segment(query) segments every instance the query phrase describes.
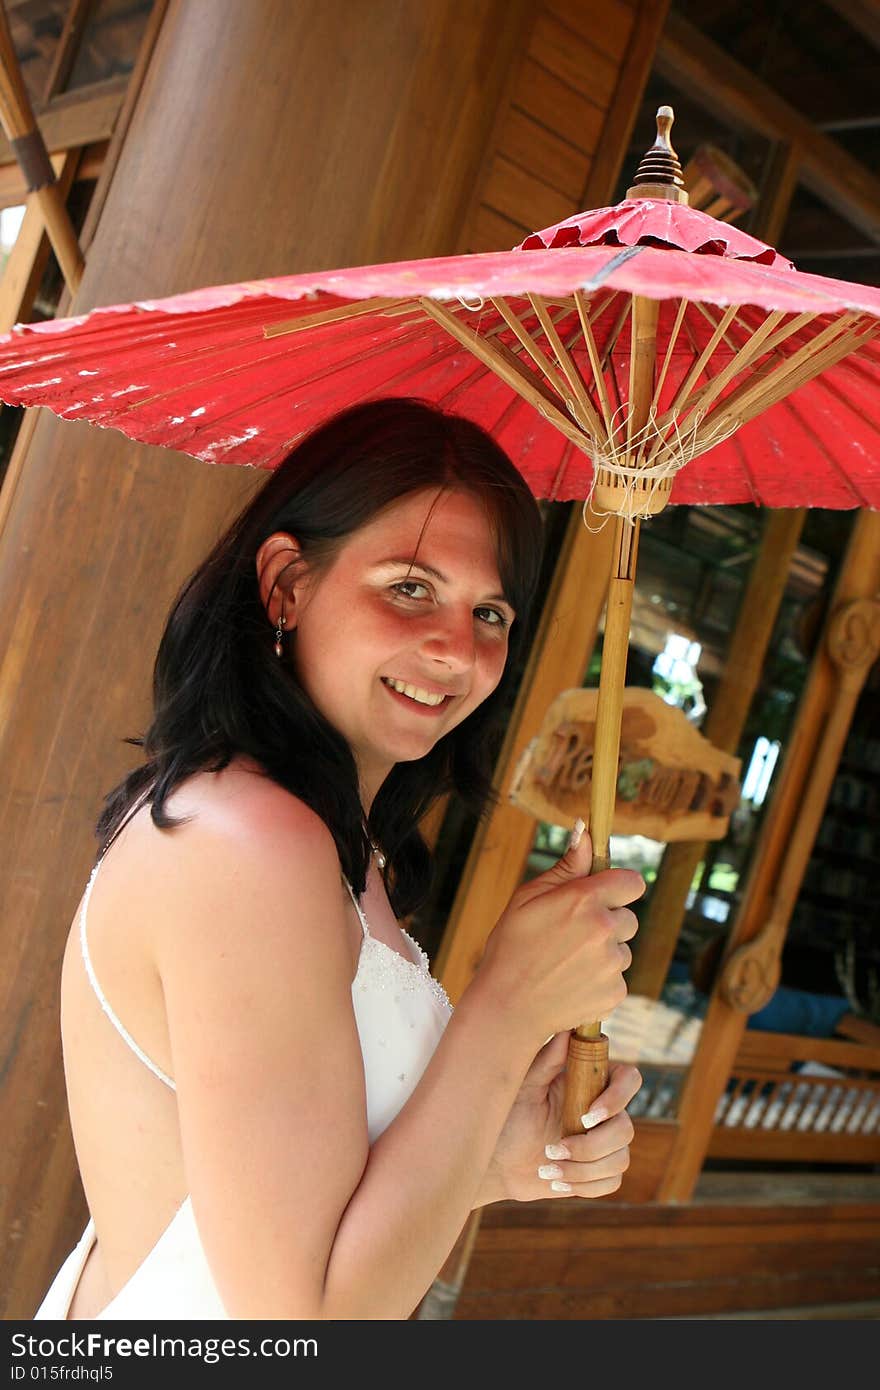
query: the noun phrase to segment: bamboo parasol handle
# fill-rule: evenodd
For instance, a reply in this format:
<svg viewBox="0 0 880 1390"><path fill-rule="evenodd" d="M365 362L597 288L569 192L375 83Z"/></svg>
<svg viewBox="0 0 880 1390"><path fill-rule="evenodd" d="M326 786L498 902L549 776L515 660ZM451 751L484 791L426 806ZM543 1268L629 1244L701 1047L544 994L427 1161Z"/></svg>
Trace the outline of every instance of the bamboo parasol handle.
<svg viewBox="0 0 880 1390"><path fill-rule="evenodd" d="M562 1136L584 1133L581 1118L589 1109L593 1101L606 1088L608 1077L608 1038L601 1030L601 1025L596 1023L597 1033L592 1037L581 1036L581 1028L571 1034L567 1061L566 1084L562 1114Z"/></svg>
<svg viewBox="0 0 880 1390"><path fill-rule="evenodd" d="M590 831L593 842L592 875L610 867L609 843L616 791L622 710L639 529L639 522L630 523L618 517L616 524L613 572L609 584L596 725L590 815ZM598 1021L582 1024L573 1031L569 1047L562 1117L564 1135L584 1132L580 1119L608 1083L608 1040Z"/></svg>

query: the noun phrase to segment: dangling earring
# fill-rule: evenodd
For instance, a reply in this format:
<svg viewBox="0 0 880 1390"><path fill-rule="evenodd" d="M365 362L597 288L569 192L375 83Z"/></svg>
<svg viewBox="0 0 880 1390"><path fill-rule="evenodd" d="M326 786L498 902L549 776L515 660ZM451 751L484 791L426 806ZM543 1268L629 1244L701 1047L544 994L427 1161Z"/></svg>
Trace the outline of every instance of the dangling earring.
<svg viewBox="0 0 880 1390"><path fill-rule="evenodd" d="M274 650L277 658L281 659L283 655L282 639L283 639L285 624L285 619L282 602L282 611L275 632L275 639Z"/></svg>

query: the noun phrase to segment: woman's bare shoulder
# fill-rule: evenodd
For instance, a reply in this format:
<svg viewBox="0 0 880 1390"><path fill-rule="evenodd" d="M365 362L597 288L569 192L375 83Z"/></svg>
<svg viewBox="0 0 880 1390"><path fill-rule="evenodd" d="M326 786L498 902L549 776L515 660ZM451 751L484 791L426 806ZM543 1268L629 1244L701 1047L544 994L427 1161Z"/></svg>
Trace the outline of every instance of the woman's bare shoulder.
<svg viewBox="0 0 880 1390"><path fill-rule="evenodd" d="M336 849L331 832L319 815L306 802L275 781L255 760L239 755L218 773L206 770L193 773L178 785L166 799L164 810L179 824L160 829L152 819L149 805L139 809L119 838L127 840L127 860L143 859L145 869L151 860L154 866L197 857L200 846L229 840L240 853L263 853L281 840L291 852Z"/></svg>
<svg viewBox="0 0 880 1390"><path fill-rule="evenodd" d="M150 951L162 975L162 961L182 963L184 937L197 946L199 935L210 934L216 942L228 931L233 937L241 920L247 918L250 938L272 936L272 909L289 924L291 900L301 908L302 930L333 917L342 920L344 901L339 858L331 831L315 811L249 760L236 759L220 772L197 772L178 785L166 800L165 811L180 824L164 829L154 825L148 806L138 811L108 851L108 889L150 898ZM342 948L350 956L343 929Z"/></svg>

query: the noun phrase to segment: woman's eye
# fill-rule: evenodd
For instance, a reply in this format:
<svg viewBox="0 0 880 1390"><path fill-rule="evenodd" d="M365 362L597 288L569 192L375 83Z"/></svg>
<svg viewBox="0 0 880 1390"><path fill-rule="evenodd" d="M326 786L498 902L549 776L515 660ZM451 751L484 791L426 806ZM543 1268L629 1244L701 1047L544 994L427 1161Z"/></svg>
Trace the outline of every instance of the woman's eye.
<svg viewBox="0 0 880 1390"><path fill-rule="evenodd" d="M394 591L399 593L404 597L414 599L415 595L407 592L407 590L420 589L427 591L427 586L418 581L410 580L404 580L396 583L391 586Z"/></svg>
<svg viewBox="0 0 880 1390"><path fill-rule="evenodd" d="M397 596L417 602L422 602L425 594L430 597L430 591L428 586L420 581L410 580L403 580L391 584L391 589ZM501 611L480 605L474 612L486 626L494 627L502 631L509 627L510 620ZM411 592L415 590L423 591L421 595Z"/></svg>
<svg viewBox="0 0 880 1390"><path fill-rule="evenodd" d="M508 627L509 621L504 614L496 610L489 608L482 607L475 610L477 614L488 615L484 620L490 626L495 626L503 629Z"/></svg>

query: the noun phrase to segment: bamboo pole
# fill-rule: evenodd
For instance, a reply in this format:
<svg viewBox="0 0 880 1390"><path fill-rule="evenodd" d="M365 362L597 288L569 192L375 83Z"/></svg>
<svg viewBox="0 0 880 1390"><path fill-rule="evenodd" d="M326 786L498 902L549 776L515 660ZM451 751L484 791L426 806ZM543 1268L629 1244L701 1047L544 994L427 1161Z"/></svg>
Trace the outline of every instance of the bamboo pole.
<svg viewBox="0 0 880 1390"><path fill-rule="evenodd" d="M80 283L84 268L84 262L77 238L63 199L21 75L5 10L0 3L0 121L24 176L27 188L39 206L45 222L47 232L67 286L74 294Z"/></svg>
<svg viewBox="0 0 880 1390"><path fill-rule="evenodd" d="M610 475L597 467L593 504L598 511L616 512L612 575L609 584L596 722L589 819L593 848L592 875L610 867L610 837L616 797L622 709L640 526L633 505L634 478ZM631 326L628 407L626 418L626 465L629 470L643 448L655 393L659 301L634 295L631 302ZM581 1117L608 1083L608 1041L599 1021L588 1021L574 1029L570 1039L562 1112L562 1135L582 1133ZM678 161L668 138L674 116L670 107L661 107L657 114L657 140L640 164L629 198L654 198L686 203ZM665 490L639 496L638 512L655 512L665 506L671 484L669 479Z"/></svg>
<svg viewBox="0 0 880 1390"><path fill-rule="evenodd" d="M610 837L616 798L622 710L640 523L618 515L615 525L613 568L609 584L599 690L589 814L590 831L593 844L592 875L610 867ZM570 1039L562 1117L563 1135L582 1132L581 1117L608 1083L608 1040L597 1020L577 1026ZM628 462L642 437L653 396L659 302L634 296L632 307L632 342L630 362L630 407L627 422ZM627 493L625 489L620 500L625 504Z"/></svg>

